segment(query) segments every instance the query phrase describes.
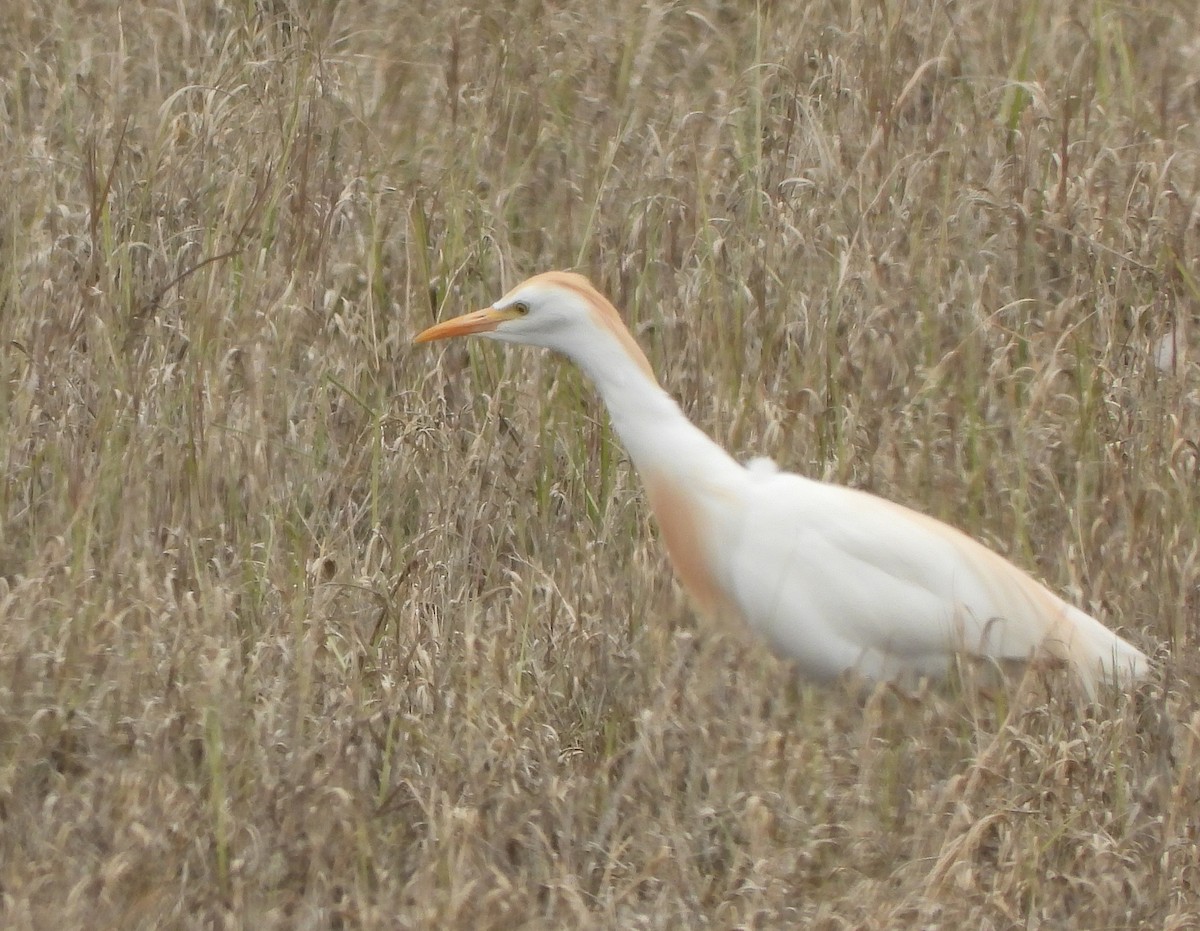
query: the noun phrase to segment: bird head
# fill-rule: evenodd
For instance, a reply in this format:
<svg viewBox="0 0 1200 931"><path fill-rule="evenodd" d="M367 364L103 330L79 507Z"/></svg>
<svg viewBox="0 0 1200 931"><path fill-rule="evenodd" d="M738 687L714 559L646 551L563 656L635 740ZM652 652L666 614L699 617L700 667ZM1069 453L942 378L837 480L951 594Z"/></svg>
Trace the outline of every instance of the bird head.
<svg viewBox="0 0 1200 931"><path fill-rule="evenodd" d="M413 338L416 344L458 336L479 335L494 340L538 346L561 352L594 371L593 363L608 349L617 350L632 358L638 367L653 379L649 364L612 305L583 275L555 270L534 276L511 290L490 307L449 319L426 329Z"/></svg>
<svg viewBox="0 0 1200 931"><path fill-rule="evenodd" d="M562 272L553 272L536 276L515 287L490 307L441 322L421 332L413 340L418 343L465 335L479 335L495 340L527 344L567 352L573 338L578 339L594 327L593 310L596 298L603 299L583 276Z"/></svg>

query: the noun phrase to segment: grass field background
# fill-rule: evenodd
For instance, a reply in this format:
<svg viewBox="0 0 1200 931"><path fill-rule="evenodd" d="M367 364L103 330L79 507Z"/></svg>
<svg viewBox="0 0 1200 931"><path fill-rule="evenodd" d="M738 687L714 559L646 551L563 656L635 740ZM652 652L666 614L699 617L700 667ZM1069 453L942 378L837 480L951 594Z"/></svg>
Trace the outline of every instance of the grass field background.
<svg viewBox="0 0 1200 931"><path fill-rule="evenodd" d="M835 2L561 3L33 2L0 10L0 923L6 928L1195 928L1200 907L1200 494L1200 394L1196 357L1200 215L1200 15L1194 2ZM1004 690L851 691L808 687L749 636L694 619L671 576L635 478L587 384L557 358L487 345L410 346L410 336L436 319L487 304L529 273L568 266L589 274L623 311L667 387L696 422L736 453L870 490L951 522L999 550L1157 657L1155 677L1136 693L1084 707L1054 678Z"/></svg>

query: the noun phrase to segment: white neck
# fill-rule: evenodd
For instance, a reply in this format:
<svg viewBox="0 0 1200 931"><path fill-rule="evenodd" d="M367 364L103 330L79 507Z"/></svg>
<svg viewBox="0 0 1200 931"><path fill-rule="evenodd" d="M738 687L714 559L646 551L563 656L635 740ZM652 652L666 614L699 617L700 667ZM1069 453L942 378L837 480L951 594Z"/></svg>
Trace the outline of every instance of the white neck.
<svg viewBox="0 0 1200 931"><path fill-rule="evenodd" d="M742 467L719 446L686 418L679 406L620 344L617 339L607 333L599 333L590 338L584 351L565 351L594 383L608 410L613 426L639 473L659 475L725 477L732 470L742 471Z"/></svg>

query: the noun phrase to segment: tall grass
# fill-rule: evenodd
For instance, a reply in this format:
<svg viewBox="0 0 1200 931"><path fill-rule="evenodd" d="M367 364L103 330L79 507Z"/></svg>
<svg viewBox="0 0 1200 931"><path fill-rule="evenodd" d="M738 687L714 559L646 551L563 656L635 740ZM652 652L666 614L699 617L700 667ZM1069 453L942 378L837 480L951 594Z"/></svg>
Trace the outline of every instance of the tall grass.
<svg viewBox="0 0 1200 931"><path fill-rule="evenodd" d="M1200 569L1200 407L1195 356L1200 21L1191 3L619 3L604 17L585 4L78 3L43 1L0 12L0 470L0 923L10 928L255 927L1185 927L1199 910L1200 732L1196 623ZM751 637L695 621L671 578L632 474L588 385L557 359L483 345L411 348L410 336L435 318L489 302L529 272L577 266L613 297L686 412L736 453L875 491L963 527L1160 656L1157 677L1137 694L1083 709L1051 680L992 693L810 689Z"/></svg>

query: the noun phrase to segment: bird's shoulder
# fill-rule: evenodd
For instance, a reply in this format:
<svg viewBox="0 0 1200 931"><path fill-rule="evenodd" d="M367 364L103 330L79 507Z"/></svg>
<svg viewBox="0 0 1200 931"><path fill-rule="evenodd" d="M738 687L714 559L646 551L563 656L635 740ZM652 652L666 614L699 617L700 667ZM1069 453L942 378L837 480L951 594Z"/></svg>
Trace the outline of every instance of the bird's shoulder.
<svg viewBox="0 0 1200 931"><path fill-rule="evenodd" d="M769 476L778 474L780 471L779 467L773 460L768 457L755 457L748 460L745 464L746 470L753 476Z"/></svg>
<svg viewBox="0 0 1200 931"><path fill-rule="evenodd" d="M808 529L833 542L871 549L890 546L904 549L908 544L931 537L946 542L962 537L959 531L932 517L866 491L823 481L780 469L768 460L761 460L768 465L746 466L753 480L747 483L746 506L755 512L759 521Z"/></svg>

